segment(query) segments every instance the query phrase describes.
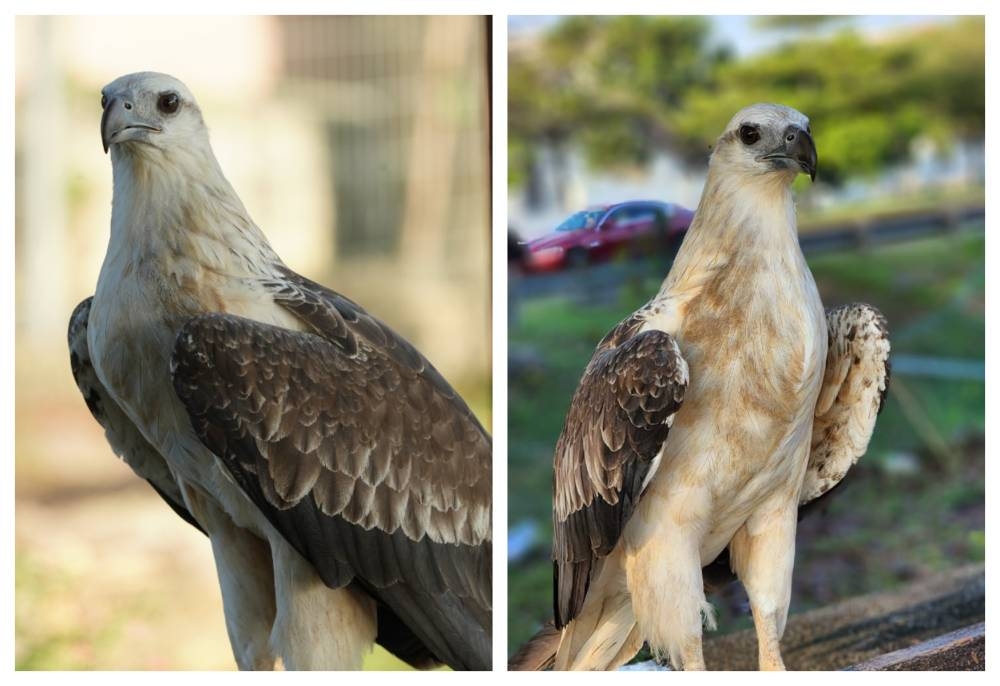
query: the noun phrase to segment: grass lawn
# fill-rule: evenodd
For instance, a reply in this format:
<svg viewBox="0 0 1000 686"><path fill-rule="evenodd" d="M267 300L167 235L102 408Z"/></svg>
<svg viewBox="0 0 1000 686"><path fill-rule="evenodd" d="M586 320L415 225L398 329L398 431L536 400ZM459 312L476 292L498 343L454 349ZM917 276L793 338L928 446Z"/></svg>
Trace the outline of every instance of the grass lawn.
<svg viewBox="0 0 1000 686"><path fill-rule="evenodd" d="M800 524L792 613L862 592L883 589L949 566L984 559L984 462L982 444L985 393L983 381L929 378L897 374L868 452L827 510ZM649 279L636 288L626 288L620 302L601 306L585 305L559 297L524 301L509 331L511 354L529 357L534 363L517 367L509 381L509 525L531 520L539 525L541 542L533 554L509 570L509 649L512 653L551 613L551 564L547 551L551 538L551 458L569 400L597 340L656 291L659 281ZM980 360L984 357L984 236L980 233L926 239L855 252L817 256L809 261L826 306L865 300L879 307L889 320L894 353ZM720 631L726 632L750 625L744 596L738 584L712 600L719 611Z"/></svg>

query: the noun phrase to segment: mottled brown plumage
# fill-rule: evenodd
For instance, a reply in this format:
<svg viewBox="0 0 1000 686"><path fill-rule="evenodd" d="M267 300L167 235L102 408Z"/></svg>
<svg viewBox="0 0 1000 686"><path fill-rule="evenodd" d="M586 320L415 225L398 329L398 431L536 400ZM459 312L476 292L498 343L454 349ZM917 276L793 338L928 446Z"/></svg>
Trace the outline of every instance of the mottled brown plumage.
<svg viewBox="0 0 1000 686"><path fill-rule="evenodd" d="M862 456L874 429L876 418L883 408L890 377L888 326L883 315L868 304L851 304L827 310L828 350L823 383L816 409L810 455L800 499L800 519L838 491L833 488L842 481L850 467ZM553 556L556 564L555 611L559 627L567 624L580 609L590 583L590 571L612 549L631 513L594 495L585 506L581 498L560 520L558 500L555 507ZM551 669L559 642L559 632L548 624L511 658L509 668L515 670ZM586 479L585 470L573 470L573 451L565 451L563 434L556 452L555 493L592 493L595 489L586 483L562 488L569 478ZM644 307L616 326L596 348L594 360L599 360L638 332L650 308ZM736 580L727 549L702 569L705 592L716 592ZM572 403L566 427L586 425L587 404L576 400L585 386L594 388L591 362ZM602 522L613 522L617 532L610 538L597 523L596 513L616 513ZM579 517L589 511L596 515L586 519L587 526L566 527L568 517ZM590 545L590 527L602 536L596 549ZM622 498L612 489L612 497L617 504ZM633 501L640 495L634 492L628 496ZM632 370L639 374L643 369L636 365ZM665 436L669 427L664 425L661 432Z"/></svg>
<svg viewBox="0 0 1000 686"><path fill-rule="evenodd" d="M687 384L687 367L671 335L658 331L638 332L644 320L640 313L624 321L600 343L575 393L554 456L554 518L555 608L556 626L561 629L578 613L590 582L593 564L614 548L652 471Z"/></svg>
<svg viewBox="0 0 1000 686"><path fill-rule="evenodd" d="M809 461L799 502L805 504L820 498L842 480L848 471L864 453L875 427L875 422L883 407L890 379L888 323L876 308L866 304L851 304L827 310L829 338L823 385L816 407Z"/></svg>
<svg viewBox="0 0 1000 686"><path fill-rule="evenodd" d="M399 529L414 542L426 536L438 543L477 545L489 539L491 524L490 439L473 414L432 366L400 337L348 300L303 281L297 305L288 305L287 295L279 292L278 302L299 314L312 299L318 308L303 320L319 332L313 336L226 315L209 314L192 319L181 329L174 354L174 386L195 420L226 428L230 440L245 441L262 461L239 464L239 468L254 474L272 508L288 509L309 495L322 514L343 518L368 530L374 527L391 534ZM361 316L370 331L343 317ZM212 435L206 426L202 440ZM447 473L447 484L438 475Z"/></svg>
<svg viewBox="0 0 1000 686"><path fill-rule="evenodd" d="M491 499L490 440L473 415L431 365L404 340L353 303L294 275L279 290L278 302L309 317L303 321L329 335L303 334L229 315L209 314L190 319L179 332L173 360L175 390L190 413L195 431L292 545L314 565L324 582L334 588L358 582L397 615L416 619L414 630L438 658L456 667L473 668L480 666L461 647L475 645L477 654L489 654L491 629ZM441 603L462 612L438 613ZM289 292L299 293L294 305L289 303Z"/></svg>

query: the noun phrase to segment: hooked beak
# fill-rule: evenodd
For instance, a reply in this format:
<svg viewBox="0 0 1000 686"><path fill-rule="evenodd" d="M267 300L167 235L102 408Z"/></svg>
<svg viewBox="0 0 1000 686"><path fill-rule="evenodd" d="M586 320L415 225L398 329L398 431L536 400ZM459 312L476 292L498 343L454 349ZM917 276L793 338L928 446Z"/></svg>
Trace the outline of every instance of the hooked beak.
<svg viewBox="0 0 1000 686"><path fill-rule="evenodd" d="M811 180L815 182L817 163L817 154L814 141L809 132L796 126L789 126L784 133L782 147L766 155L761 159L772 160L785 160L796 163L801 171L808 174Z"/></svg>
<svg viewBox="0 0 1000 686"><path fill-rule="evenodd" d="M139 138L144 131L159 132L161 129L143 122L136 113L131 101L115 98L108 102L103 112L101 120L101 135L104 152L107 153L111 144Z"/></svg>

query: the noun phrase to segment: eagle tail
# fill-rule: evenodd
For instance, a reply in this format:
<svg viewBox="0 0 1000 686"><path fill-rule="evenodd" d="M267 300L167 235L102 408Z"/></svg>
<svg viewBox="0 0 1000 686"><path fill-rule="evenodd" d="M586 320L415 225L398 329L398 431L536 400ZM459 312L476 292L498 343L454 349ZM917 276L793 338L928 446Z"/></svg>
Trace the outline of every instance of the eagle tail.
<svg viewBox="0 0 1000 686"><path fill-rule="evenodd" d="M594 579L580 612L563 630L554 661L553 670L613 670L624 664L636 654L641 647L643 640L638 631L624 572L620 549L601 561L595 570Z"/></svg>
<svg viewBox="0 0 1000 686"><path fill-rule="evenodd" d="M551 621L546 624L508 660L508 671L546 671L554 667L556 653L563 633L555 627Z"/></svg>
<svg viewBox="0 0 1000 686"><path fill-rule="evenodd" d="M608 599L608 603L589 616L585 614L563 629L561 640L555 656L553 668L559 670L602 671L615 670L632 659L642 646L643 641L639 633L628 596Z"/></svg>

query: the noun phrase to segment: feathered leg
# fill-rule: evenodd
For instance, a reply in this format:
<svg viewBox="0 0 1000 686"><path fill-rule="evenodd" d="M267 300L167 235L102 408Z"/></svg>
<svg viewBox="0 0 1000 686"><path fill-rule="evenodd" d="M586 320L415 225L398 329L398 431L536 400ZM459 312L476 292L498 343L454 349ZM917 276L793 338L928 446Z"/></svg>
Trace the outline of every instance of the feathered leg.
<svg viewBox="0 0 1000 686"><path fill-rule="evenodd" d="M762 671L785 670L780 651L780 640L783 634L790 604L792 573L794 560L797 508L795 498L786 500L768 508L763 508L748 521L735 535L730 545L733 568L747 590L758 640L759 666Z"/></svg>
<svg viewBox="0 0 1000 686"><path fill-rule="evenodd" d="M627 579L632 598L632 606L641 636L645 637L655 653L668 655L673 667L687 671L706 669L702 649L702 623L714 629L714 613L711 606L705 599L700 558L696 543L701 538L698 534L679 524L678 519L668 515L649 528L647 536L636 535L635 540L642 538L642 544L630 548L626 564Z"/></svg>
<svg viewBox="0 0 1000 686"><path fill-rule="evenodd" d="M281 537L272 541L277 612L270 643L273 649L282 659L285 668L289 670L339 670L360 669L364 655L371 650L375 640L377 627L375 603L370 597L351 588L331 589L323 583L311 565Z"/></svg>
<svg viewBox="0 0 1000 686"><path fill-rule="evenodd" d="M195 489L185 485L182 489L183 496L192 513L209 535L221 588L227 630L235 659L240 670L274 670L276 656L269 645L269 637L275 618L275 594L270 548L266 542L247 530L237 527L229 516Z"/></svg>

